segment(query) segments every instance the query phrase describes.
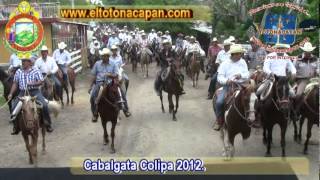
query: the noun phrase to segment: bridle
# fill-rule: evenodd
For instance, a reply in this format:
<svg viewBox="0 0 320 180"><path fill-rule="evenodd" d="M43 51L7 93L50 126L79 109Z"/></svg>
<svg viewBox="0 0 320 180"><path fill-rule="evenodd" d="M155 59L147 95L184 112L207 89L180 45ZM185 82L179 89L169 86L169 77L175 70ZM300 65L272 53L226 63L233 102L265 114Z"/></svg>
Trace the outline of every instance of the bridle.
<svg viewBox="0 0 320 180"><path fill-rule="evenodd" d="M277 99L275 100L273 96L272 99L271 99L277 110L280 111L280 109L279 105L281 105L281 103L287 103L289 102L288 99L281 100L280 96L279 98L279 93L277 89L278 89L278 82L276 82L275 85L275 89L276 93L275 91L276 97ZM285 89L283 89L283 94L285 94Z"/></svg>

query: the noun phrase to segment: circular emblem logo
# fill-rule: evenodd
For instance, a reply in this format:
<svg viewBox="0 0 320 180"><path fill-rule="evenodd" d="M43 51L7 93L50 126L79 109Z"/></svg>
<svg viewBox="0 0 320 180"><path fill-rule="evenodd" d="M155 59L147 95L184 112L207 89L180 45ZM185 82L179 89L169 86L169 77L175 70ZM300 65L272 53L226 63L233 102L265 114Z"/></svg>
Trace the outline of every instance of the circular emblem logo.
<svg viewBox="0 0 320 180"><path fill-rule="evenodd" d="M44 30L42 24L38 18L37 19L37 14L27 1L22 1L17 8L20 13L13 14L6 25L5 30L5 40L6 46L15 52L23 52L36 51L42 44L44 34Z"/></svg>

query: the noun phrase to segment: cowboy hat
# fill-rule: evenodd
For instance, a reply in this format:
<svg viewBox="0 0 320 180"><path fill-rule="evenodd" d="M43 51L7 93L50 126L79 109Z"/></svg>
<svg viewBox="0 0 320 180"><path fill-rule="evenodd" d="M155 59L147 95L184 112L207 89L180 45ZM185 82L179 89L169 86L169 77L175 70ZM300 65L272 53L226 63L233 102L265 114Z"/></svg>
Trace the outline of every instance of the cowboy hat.
<svg viewBox="0 0 320 180"><path fill-rule="evenodd" d="M44 44L41 48L41 51L48 51L48 47L45 45Z"/></svg>
<svg viewBox="0 0 320 180"><path fill-rule="evenodd" d="M224 46L228 45L232 45L232 42L228 39L227 39L223 41L223 44Z"/></svg>
<svg viewBox="0 0 320 180"><path fill-rule="evenodd" d="M315 46L314 48L310 42L306 42L302 47L300 47L303 51L308 52L309 52L313 51L316 47Z"/></svg>
<svg viewBox="0 0 320 180"><path fill-rule="evenodd" d="M142 32L141 36L146 36L146 33L144 32Z"/></svg>
<svg viewBox="0 0 320 180"><path fill-rule="evenodd" d="M245 51L241 45L239 44L235 44L231 46L229 52L230 54L237 53L244 53Z"/></svg>
<svg viewBox="0 0 320 180"><path fill-rule="evenodd" d="M190 36L191 41L192 40L193 40L197 39L193 36Z"/></svg>
<svg viewBox="0 0 320 180"><path fill-rule="evenodd" d="M111 50L117 50L119 48L115 45L112 45L111 48Z"/></svg>
<svg viewBox="0 0 320 180"><path fill-rule="evenodd" d="M171 42L169 40L165 39L164 39L162 43L165 44L169 44Z"/></svg>
<svg viewBox="0 0 320 180"><path fill-rule="evenodd" d="M216 37L215 36L212 40L212 42L217 42L218 41Z"/></svg>
<svg viewBox="0 0 320 180"><path fill-rule="evenodd" d="M178 33L178 36L183 36L183 34L182 33Z"/></svg>
<svg viewBox="0 0 320 180"><path fill-rule="evenodd" d="M92 40L96 40L97 39L94 35L92 38Z"/></svg>
<svg viewBox="0 0 320 180"><path fill-rule="evenodd" d="M235 37L233 36L229 36L229 38L228 38L230 42L235 41Z"/></svg>
<svg viewBox="0 0 320 180"><path fill-rule="evenodd" d="M168 29L167 31L166 29L165 33L169 33Z"/></svg>
<svg viewBox="0 0 320 180"><path fill-rule="evenodd" d="M287 44L277 43L272 47L277 49L278 48L286 48L286 49L290 48L290 45Z"/></svg>
<svg viewBox="0 0 320 180"><path fill-rule="evenodd" d="M151 29L151 32L155 32L155 30L153 29Z"/></svg>
<svg viewBox="0 0 320 180"><path fill-rule="evenodd" d="M98 53L102 56L103 55L111 55L111 53L110 49L106 48L103 48L102 51L101 51Z"/></svg>
<svg viewBox="0 0 320 180"><path fill-rule="evenodd" d="M64 49L68 46L63 42L61 42L58 44L58 48L60 49Z"/></svg>

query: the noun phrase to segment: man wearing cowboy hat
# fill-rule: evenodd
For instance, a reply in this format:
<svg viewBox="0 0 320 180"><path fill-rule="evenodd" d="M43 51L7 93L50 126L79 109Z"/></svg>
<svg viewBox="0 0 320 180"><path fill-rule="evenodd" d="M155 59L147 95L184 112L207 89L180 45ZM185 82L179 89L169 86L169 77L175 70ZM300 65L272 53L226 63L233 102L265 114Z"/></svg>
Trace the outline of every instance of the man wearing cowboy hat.
<svg viewBox="0 0 320 180"><path fill-rule="evenodd" d="M107 48L109 48L110 49L112 45L120 44L120 41L115 32L113 31L111 35L111 36L108 41Z"/></svg>
<svg viewBox="0 0 320 180"><path fill-rule="evenodd" d="M296 112L299 112L301 107L303 103L303 93L310 79L317 76L318 73L319 75L319 63L316 56L312 54L312 51L317 47L313 47L311 43L307 42L303 45L305 46L299 47L303 50L303 54L299 55L297 61L294 61L294 64L297 70L296 77L297 85L298 83L295 100L298 103L295 103L296 107Z"/></svg>
<svg viewBox="0 0 320 180"><path fill-rule="evenodd" d="M217 120L214 126L214 130L215 130L219 131L223 125L224 123L224 110L223 110L225 94L228 92L228 89L232 82L236 82L240 83L247 80L249 77L249 73L247 65L245 61L241 58L243 54L245 51L240 44L235 44L230 47L230 58L226 60L219 66L218 71L218 81L223 87L221 93L218 93L216 102L215 107Z"/></svg>
<svg viewBox="0 0 320 180"><path fill-rule="evenodd" d="M36 68L32 67L32 63L30 59L30 57L24 56L21 58L22 64L22 68L17 70L15 74L12 87L8 96L8 98L10 101L17 90L18 90L18 97L22 97L26 95L26 91L31 97L36 97L36 100L42 103L42 112L44 123L48 132L52 132L53 130L51 126L51 120L48 107L48 104L42 94L39 88L42 84L44 80L44 79L40 71ZM13 132L10 134L14 135L18 134L20 130L18 126L18 123L15 117L12 117L14 126L13 128ZM16 98L12 101L12 112L14 112L19 100L20 99Z"/></svg>
<svg viewBox="0 0 320 180"><path fill-rule="evenodd" d="M96 98L97 98L100 87L102 85L105 83L109 84L112 80L112 78L117 78L118 76L118 67L114 64L109 61L109 57L111 56L111 52L109 49L105 48L100 52L101 58L102 60L97 61L91 71L92 78L91 81L89 92L91 91L90 96L91 109L93 117L92 118L92 122L97 122L98 116L98 110L97 108L98 102L96 102Z"/></svg>
<svg viewBox="0 0 320 180"><path fill-rule="evenodd" d="M249 71L252 72L256 70L258 68L263 66L263 59L264 61L266 54L267 56L267 52L256 44L253 37L251 37L250 40L251 49L249 50L245 58L247 62L249 67Z"/></svg>
<svg viewBox="0 0 320 180"><path fill-rule="evenodd" d="M191 36L190 39L190 43L186 50L187 62L188 65L186 66L189 66L190 62L189 62L191 58L192 54L192 53L196 53L196 54L200 60L201 71L204 73L204 59L200 57L206 54L205 53L198 42L197 42L195 37L193 36Z"/></svg>
<svg viewBox="0 0 320 180"><path fill-rule="evenodd" d="M14 53L10 56L9 63L8 71L11 79L12 77L13 79L14 73L15 75L16 70L20 68L22 64L21 65L21 61L18 56Z"/></svg>
<svg viewBox="0 0 320 180"><path fill-rule="evenodd" d="M162 36L165 36L166 40L167 38L172 45L172 39L170 34L168 30L166 30L164 35Z"/></svg>
<svg viewBox="0 0 320 180"><path fill-rule="evenodd" d="M178 38L177 36L175 47L178 48L183 49L184 46L183 43L184 42L183 35L182 33L178 33Z"/></svg>
<svg viewBox="0 0 320 180"><path fill-rule="evenodd" d="M156 37L157 39L157 34L156 34L154 29L152 29L150 33L148 35L148 42L151 44L154 40L155 42Z"/></svg>
<svg viewBox="0 0 320 180"><path fill-rule="evenodd" d="M59 69L55 61L52 57L48 56L48 50L47 46L43 45L41 49L41 57L40 57L35 61L34 66L35 67L39 69L43 76L47 76L49 78L53 80L57 92L61 97L62 95L62 87L60 82L56 76L55 74L57 73Z"/></svg>
<svg viewBox="0 0 320 180"><path fill-rule="evenodd" d="M58 65L58 66L61 70L63 74L63 78L65 82L67 82L68 76L67 77L68 64L71 60L71 56L69 52L64 49L68 46L63 42L60 42L58 45L58 49L56 49L53 53L53 57Z"/></svg>

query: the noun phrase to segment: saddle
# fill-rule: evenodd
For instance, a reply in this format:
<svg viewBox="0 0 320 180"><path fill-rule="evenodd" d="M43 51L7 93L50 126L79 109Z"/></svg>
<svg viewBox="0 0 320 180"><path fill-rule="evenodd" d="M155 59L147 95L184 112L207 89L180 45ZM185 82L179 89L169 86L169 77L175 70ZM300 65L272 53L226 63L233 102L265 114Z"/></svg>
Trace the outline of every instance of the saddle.
<svg viewBox="0 0 320 180"><path fill-rule="evenodd" d="M315 86L319 86L320 79L318 78L314 78L310 79L310 81L307 85L304 91L304 94L309 94L311 91Z"/></svg>
<svg viewBox="0 0 320 180"><path fill-rule="evenodd" d="M239 89L235 88L228 88L230 89L226 92L228 93L225 93L224 98L225 99L223 107L225 108L223 108L224 110L222 111L225 111L231 104L234 97L234 93ZM216 98L221 91L222 91L223 87L220 87L220 88L216 90L215 94L213 100L214 98L214 103L216 100Z"/></svg>

